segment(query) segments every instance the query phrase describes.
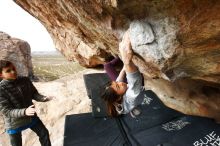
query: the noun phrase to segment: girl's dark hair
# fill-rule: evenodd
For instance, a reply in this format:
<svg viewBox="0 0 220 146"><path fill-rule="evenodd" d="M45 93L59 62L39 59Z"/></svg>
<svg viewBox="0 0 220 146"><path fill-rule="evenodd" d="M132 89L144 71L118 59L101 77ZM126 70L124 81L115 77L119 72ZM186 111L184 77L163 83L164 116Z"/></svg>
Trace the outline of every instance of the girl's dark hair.
<svg viewBox="0 0 220 146"><path fill-rule="evenodd" d="M113 90L111 86L112 82L111 80L110 82L109 82L105 85L104 86L101 96L102 99L106 102L107 106L107 108L109 116L113 117L117 117L118 116L118 112L117 112L115 107L114 104L117 103L117 102L120 97L120 95L119 95Z"/></svg>
<svg viewBox="0 0 220 146"><path fill-rule="evenodd" d="M6 67L10 67L8 66L13 65L10 61L4 60L0 60L0 73L2 73L2 69Z"/></svg>

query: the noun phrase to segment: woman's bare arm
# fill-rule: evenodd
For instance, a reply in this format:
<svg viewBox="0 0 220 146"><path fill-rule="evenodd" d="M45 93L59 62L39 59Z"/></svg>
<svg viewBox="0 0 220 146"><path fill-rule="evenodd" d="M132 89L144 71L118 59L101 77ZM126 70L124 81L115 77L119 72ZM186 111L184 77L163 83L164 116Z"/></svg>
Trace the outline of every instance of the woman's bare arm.
<svg viewBox="0 0 220 146"><path fill-rule="evenodd" d="M131 46L131 44L129 36L129 31L127 31L124 35L122 41L119 45L119 49L121 56L121 58L124 64L124 68L127 74L128 73L132 73L137 71L138 70L136 66L134 64L132 60L133 56L133 52Z"/></svg>
<svg viewBox="0 0 220 146"><path fill-rule="evenodd" d="M125 67L123 67L118 76L116 80L117 81L124 81L125 73Z"/></svg>

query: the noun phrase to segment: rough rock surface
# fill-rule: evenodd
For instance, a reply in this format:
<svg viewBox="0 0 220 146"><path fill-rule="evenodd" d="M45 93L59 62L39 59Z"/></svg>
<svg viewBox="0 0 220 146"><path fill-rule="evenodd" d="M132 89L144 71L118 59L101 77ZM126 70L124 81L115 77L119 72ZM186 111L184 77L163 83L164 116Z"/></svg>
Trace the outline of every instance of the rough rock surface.
<svg viewBox="0 0 220 146"><path fill-rule="evenodd" d="M31 58L31 51L30 47L28 43L22 40L15 38L13 38L7 34L3 32L0 32L0 59L11 61L16 67L18 74L18 75L23 76L29 76L29 77L33 76L33 72Z"/></svg>
<svg viewBox="0 0 220 146"><path fill-rule="evenodd" d="M129 0L78 0L68 1L62 0L58 1L48 0L47 2L40 0L15 0L15 2L39 20L47 29L55 43L57 49L61 51L69 60L77 60L80 64L90 67L96 66L105 62L110 56L114 56L118 54L118 44L125 30L130 29L132 45L135 53L136 54L134 60L146 78L146 86L153 89L167 105L188 114L212 117L216 119L220 119L220 85L220 40L220 1L216 0L177 0Z"/></svg>

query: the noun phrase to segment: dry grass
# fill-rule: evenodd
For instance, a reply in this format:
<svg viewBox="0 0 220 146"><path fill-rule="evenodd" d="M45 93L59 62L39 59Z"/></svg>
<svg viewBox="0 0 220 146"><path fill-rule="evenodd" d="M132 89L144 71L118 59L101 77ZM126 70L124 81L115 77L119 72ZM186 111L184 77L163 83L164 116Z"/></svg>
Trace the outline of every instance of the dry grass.
<svg viewBox="0 0 220 146"><path fill-rule="evenodd" d="M78 63L74 62L67 61L62 55L55 53L57 54L52 53L54 54L32 54L32 59L34 75L38 80L43 81L50 81L61 78L62 77L70 75L85 69L85 68L79 65Z"/></svg>

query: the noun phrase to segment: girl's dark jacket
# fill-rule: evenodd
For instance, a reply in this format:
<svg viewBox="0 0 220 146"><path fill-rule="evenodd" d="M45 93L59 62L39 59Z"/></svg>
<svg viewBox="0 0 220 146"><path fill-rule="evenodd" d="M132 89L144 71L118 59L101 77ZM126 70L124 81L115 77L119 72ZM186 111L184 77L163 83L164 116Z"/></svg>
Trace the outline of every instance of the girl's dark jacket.
<svg viewBox="0 0 220 146"><path fill-rule="evenodd" d="M0 83L0 113L1 111L4 117L5 125L6 130L7 129L14 129L25 125L30 123L31 121L31 116L26 116L25 113L26 108L27 108L31 105L33 105L32 100L33 99L37 101L39 101L44 102L45 100L44 96L39 94L35 87L33 85L29 78L25 77L18 77L17 79L12 81L3 79Z"/></svg>

